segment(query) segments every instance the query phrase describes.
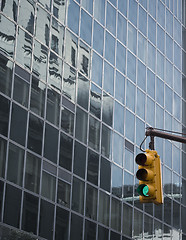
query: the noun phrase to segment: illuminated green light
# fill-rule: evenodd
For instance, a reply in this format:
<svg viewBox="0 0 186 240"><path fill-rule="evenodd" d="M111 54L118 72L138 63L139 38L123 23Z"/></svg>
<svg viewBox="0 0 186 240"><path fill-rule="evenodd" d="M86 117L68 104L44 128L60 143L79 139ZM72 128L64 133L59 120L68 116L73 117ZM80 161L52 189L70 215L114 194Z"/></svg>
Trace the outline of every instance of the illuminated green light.
<svg viewBox="0 0 186 240"><path fill-rule="evenodd" d="M149 188L146 184L143 188L142 193L143 191L143 195L147 197L148 196L150 195L148 195L149 189Z"/></svg>

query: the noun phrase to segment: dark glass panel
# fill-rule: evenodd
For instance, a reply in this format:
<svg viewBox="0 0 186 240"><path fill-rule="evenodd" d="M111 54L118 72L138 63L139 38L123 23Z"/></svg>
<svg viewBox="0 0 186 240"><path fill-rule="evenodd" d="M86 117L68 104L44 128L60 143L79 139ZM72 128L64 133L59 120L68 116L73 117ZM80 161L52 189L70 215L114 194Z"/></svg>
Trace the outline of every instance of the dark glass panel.
<svg viewBox="0 0 186 240"><path fill-rule="evenodd" d="M0 177L3 177L4 179L4 175L5 167L6 157L7 143L4 139L0 138Z"/></svg>
<svg viewBox="0 0 186 240"><path fill-rule="evenodd" d="M38 79L34 77L32 77L32 83L31 94L30 107L31 111L32 111L42 117L44 117L45 105L46 87L47 86Z"/></svg>
<svg viewBox="0 0 186 240"><path fill-rule="evenodd" d="M9 115L10 101L4 97L0 95L0 134L7 136L8 132L8 129Z"/></svg>
<svg viewBox="0 0 186 240"><path fill-rule="evenodd" d="M84 239L89 240L96 240L96 224L90 221L86 220L85 223L85 230Z"/></svg>
<svg viewBox="0 0 186 240"><path fill-rule="evenodd" d="M36 234L37 232L37 228L38 210L38 198L30 194L25 192L24 194L23 207L22 224L22 229L28 232L30 232Z"/></svg>
<svg viewBox="0 0 186 240"><path fill-rule="evenodd" d="M78 212L82 214L83 214L84 210L84 193L85 185L83 181L79 180L79 179L74 177L73 180L72 198L72 208L73 210Z"/></svg>
<svg viewBox="0 0 186 240"><path fill-rule="evenodd" d="M40 218L39 231L39 235L42 237L46 238L48 240L52 240L53 238L53 231L54 211L54 205L44 200L41 200L40 213Z"/></svg>
<svg viewBox="0 0 186 240"><path fill-rule="evenodd" d="M11 95L12 76L12 71L13 63L5 57L4 56L0 54L0 91L5 94L9 96Z"/></svg>
<svg viewBox="0 0 186 240"><path fill-rule="evenodd" d="M30 115L29 121L28 138L28 148L35 152L39 154L41 154L42 147L43 133L43 121L35 116L31 114Z"/></svg>
<svg viewBox="0 0 186 240"><path fill-rule="evenodd" d="M94 118L90 116L89 119L89 146L93 148L94 149L99 152L100 140L100 122Z"/></svg>
<svg viewBox="0 0 186 240"><path fill-rule="evenodd" d="M87 138L87 126L88 114L78 107L77 106L76 119L76 138L86 144Z"/></svg>
<svg viewBox="0 0 186 240"><path fill-rule="evenodd" d="M44 197L49 199L53 201L55 200L56 188L56 178L53 176L44 171L42 173L42 186L41 193L43 197L44 195Z"/></svg>
<svg viewBox="0 0 186 240"><path fill-rule="evenodd" d="M12 108L11 123L10 134L10 138L15 141L24 146L25 144L26 133L27 121L27 111L17 105L13 103ZM21 126L21 130L20 128Z"/></svg>
<svg viewBox="0 0 186 240"><path fill-rule="evenodd" d="M25 172L25 188L29 190L34 192L39 193L40 181L41 162L41 159L29 153L27 153L26 167Z"/></svg>
<svg viewBox="0 0 186 240"><path fill-rule="evenodd" d="M110 235L110 239L115 240L120 240L120 235L112 231L111 231Z"/></svg>
<svg viewBox="0 0 186 240"><path fill-rule="evenodd" d="M102 239L107 240L108 240L109 232L109 230L101 226L98 226L98 240L104 240Z"/></svg>
<svg viewBox="0 0 186 240"><path fill-rule="evenodd" d="M92 183L96 185L98 185L98 178L99 162L99 155L96 153L90 150L89 149L88 155L88 159L87 176L87 180Z"/></svg>
<svg viewBox="0 0 186 240"><path fill-rule="evenodd" d="M100 174L100 187L105 190L109 192L110 192L111 178L111 163L107 160L105 158L101 158Z"/></svg>
<svg viewBox="0 0 186 240"><path fill-rule="evenodd" d="M88 184L87 183L86 194L86 216L96 221L97 219L97 205L98 199L97 201L98 195L98 190L90 185Z"/></svg>
<svg viewBox="0 0 186 240"><path fill-rule="evenodd" d="M25 81L16 75L15 74L14 80L14 84L13 99L22 105L26 107L28 107L29 91L29 84Z"/></svg>
<svg viewBox="0 0 186 240"><path fill-rule="evenodd" d="M61 180L58 180L58 184L57 197L57 203L66 207L70 208L70 199L71 185Z"/></svg>
<svg viewBox="0 0 186 240"><path fill-rule="evenodd" d="M118 200L114 198L112 198L111 205L111 227L117 231L119 231L120 233L121 229L121 201Z"/></svg>
<svg viewBox="0 0 186 240"><path fill-rule="evenodd" d="M105 193L101 191L99 193L99 222L105 225L109 226L109 217L110 213L109 215L110 205L110 196Z"/></svg>
<svg viewBox="0 0 186 240"><path fill-rule="evenodd" d="M69 212L59 207L57 207L56 212L56 217L55 234L55 240L68 240L68 236L69 222Z"/></svg>
<svg viewBox="0 0 186 240"><path fill-rule="evenodd" d="M133 220L132 218L133 214L132 216L133 211L132 207L129 207L131 206L125 204L124 202L123 205L123 233L128 236L132 237L132 222Z"/></svg>
<svg viewBox="0 0 186 240"><path fill-rule="evenodd" d="M45 128L45 135L44 152L44 157L48 158L50 160L55 163L57 163L58 146L58 130L53 127L50 125L46 123Z"/></svg>
<svg viewBox="0 0 186 240"><path fill-rule="evenodd" d="M9 146L8 164L7 175L7 179L12 182L18 185L22 186L23 173L24 155L24 150L10 143Z"/></svg>
<svg viewBox="0 0 186 240"><path fill-rule="evenodd" d="M4 212L4 223L6 223L17 228L19 228L20 215L21 201L21 190L16 188L12 186L7 184L6 187L5 201Z"/></svg>
<svg viewBox="0 0 186 240"><path fill-rule="evenodd" d="M71 218L71 225L70 240L73 240L82 239L83 233L83 218L72 213Z"/></svg>
<svg viewBox="0 0 186 240"><path fill-rule="evenodd" d="M71 171L72 163L72 153L73 141L71 137L70 139L70 137L63 133L61 133L60 142L60 147L59 160L59 164L60 166L65 168L70 171Z"/></svg>
<svg viewBox="0 0 186 240"><path fill-rule="evenodd" d="M63 130L71 135L73 135L74 127L74 113L73 113L67 109L66 108L62 108L61 124L61 127Z"/></svg>
<svg viewBox="0 0 186 240"><path fill-rule="evenodd" d="M83 178L85 178L85 174L86 160L86 147L81 144L80 143L76 141L75 143L74 154L74 164L73 166L74 170L73 172Z"/></svg>
<svg viewBox="0 0 186 240"><path fill-rule="evenodd" d="M1 219L2 211L3 197L4 187L4 182L0 181L0 217Z"/></svg>
<svg viewBox="0 0 186 240"><path fill-rule="evenodd" d="M46 119L57 126L59 125L60 106L60 94L55 91L51 88L48 88L47 93L47 104Z"/></svg>

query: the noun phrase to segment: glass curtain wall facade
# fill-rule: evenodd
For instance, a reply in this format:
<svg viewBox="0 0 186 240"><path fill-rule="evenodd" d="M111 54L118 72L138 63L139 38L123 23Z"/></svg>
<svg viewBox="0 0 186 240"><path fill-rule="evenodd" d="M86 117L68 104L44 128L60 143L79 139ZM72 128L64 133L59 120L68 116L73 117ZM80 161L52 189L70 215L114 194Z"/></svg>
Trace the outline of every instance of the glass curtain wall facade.
<svg viewBox="0 0 186 240"><path fill-rule="evenodd" d="M164 204L160 206L149 204L140 204L136 188L138 182L135 177L137 166L134 161L136 155L140 152L139 147L145 135L145 128L149 126L181 132L186 132L186 4L185 0L36 0L0 0L0 29L0 229L0 239L95 240L159 239L186 239L186 147L181 144L161 139L156 139L155 147L161 159L163 180ZM144 148L148 148L148 141L145 142Z"/></svg>

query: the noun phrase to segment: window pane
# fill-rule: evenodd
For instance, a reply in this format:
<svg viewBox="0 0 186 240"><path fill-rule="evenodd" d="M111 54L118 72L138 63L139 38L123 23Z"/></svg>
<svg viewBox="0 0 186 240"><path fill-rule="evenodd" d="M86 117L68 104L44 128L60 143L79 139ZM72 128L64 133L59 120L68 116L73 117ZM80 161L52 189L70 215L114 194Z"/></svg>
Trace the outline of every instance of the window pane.
<svg viewBox="0 0 186 240"><path fill-rule="evenodd" d="M64 68L63 83L63 91L65 95L66 96L73 101L75 101L75 98L76 94L75 96L76 80L76 72L73 68L66 64L64 64Z"/></svg>
<svg viewBox="0 0 186 240"><path fill-rule="evenodd" d="M113 158L114 162L115 162L121 166L123 166L123 151L124 141L122 137L116 133L114 133L113 146Z"/></svg>
<svg viewBox="0 0 186 240"><path fill-rule="evenodd" d="M60 94L59 94L51 88L48 88L47 93L47 104L46 119L50 122L56 125L57 127L59 124L60 107Z"/></svg>
<svg viewBox="0 0 186 240"><path fill-rule="evenodd" d="M96 185L98 185L98 178L99 162L99 155L94 152L90 150L89 150L88 154L88 158L87 175L87 180L92 183Z"/></svg>
<svg viewBox="0 0 186 240"><path fill-rule="evenodd" d="M137 25L137 9L138 5L136 1L135 0L131 0L130 2L129 0L129 9L128 16L129 14L129 19L136 27Z"/></svg>
<svg viewBox="0 0 186 240"><path fill-rule="evenodd" d="M51 126L52 125L46 124L45 127L45 136L44 153L44 157L48 158L50 160L55 163L57 163L58 144L58 130Z"/></svg>
<svg viewBox="0 0 186 240"><path fill-rule="evenodd" d="M63 56L64 42L64 27L54 18L52 18L51 35L51 49L57 53L58 55L62 57Z"/></svg>
<svg viewBox="0 0 186 240"><path fill-rule="evenodd" d="M10 138L15 141L24 146L25 144L26 131L27 123L27 111L15 104L13 104L12 107L11 123L10 134ZM20 129L20 125L21 127L21 132Z"/></svg>
<svg viewBox="0 0 186 240"><path fill-rule="evenodd" d="M102 84L102 79L103 63L103 59L98 55L94 52L93 51L92 60L92 81L93 81L99 85L101 88Z"/></svg>
<svg viewBox="0 0 186 240"><path fill-rule="evenodd" d="M1 28L0 35L0 50L7 55L11 57L13 57L14 53L15 35L15 24L13 23L2 15L0 17L0 30Z"/></svg>
<svg viewBox="0 0 186 240"><path fill-rule="evenodd" d="M115 8L113 8L108 2L107 5L107 10L106 21L106 25L107 29L115 35L116 31L116 12Z"/></svg>
<svg viewBox="0 0 186 240"><path fill-rule="evenodd" d="M3 198L4 186L4 182L2 181L0 181L0 217L2 216L2 212Z"/></svg>
<svg viewBox="0 0 186 240"><path fill-rule="evenodd" d="M100 222L105 225L109 226L109 215L110 203L110 199L109 195L108 195L105 193L100 191L99 198L99 222Z"/></svg>
<svg viewBox="0 0 186 240"><path fill-rule="evenodd" d="M139 210L134 209L134 235L136 238L140 238L142 237L142 233L143 219L143 213L138 211Z"/></svg>
<svg viewBox="0 0 186 240"><path fill-rule="evenodd" d="M25 0L27 1L23 0L22 0L20 4L21 7L19 9L19 21L18 19L19 24L32 34L33 34L34 28L34 21L35 9L35 5L33 1Z"/></svg>
<svg viewBox="0 0 186 240"><path fill-rule="evenodd" d="M48 81L49 85L53 87L53 88L59 92L61 91L62 79L62 61L58 56L51 52L50 53L49 61L48 76Z"/></svg>
<svg viewBox="0 0 186 240"><path fill-rule="evenodd" d="M6 157L7 143L3 138L0 138L0 177L3 177L4 178L5 165L6 161Z"/></svg>
<svg viewBox="0 0 186 240"><path fill-rule="evenodd" d="M126 48L124 47L117 41L117 52L116 61L116 65L117 69L119 69L124 75L126 71Z"/></svg>
<svg viewBox="0 0 186 240"><path fill-rule="evenodd" d="M128 50L127 59L127 65L128 63L127 68L127 74L130 79L135 83L136 81L136 59L134 55L132 55Z"/></svg>
<svg viewBox="0 0 186 240"><path fill-rule="evenodd" d="M26 165L25 174L25 188L36 193L39 193L40 183L40 179L41 163L41 159L29 153L27 153Z"/></svg>
<svg viewBox="0 0 186 240"><path fill-rule="evenodd" d="M40 216L39 234L42 237L47 238L45 239L52 240L53 238L53 230L54 212L54 205L46 201L42 200L41 199Z"/></svg>
<svg viewBox="0 0 186 240"><path fill-rule="evenodd" d="M71 171L72 163L72 152L73 142L72 138L68 137L66 134L62 133L61 132L60 143L60 147L59 160L59 164L60 166L65 168L70 171Z"/></svg>
<svg viewBox="0 0 186 240"><path fill-rule="evenodd" d="M100 22L104 25L105 17L105 1L95 0L94 3L94 17Z"/></svg>
<svg viewBox="0 0 186 240"><path fill-rule="evenodd" d="M74 163L73 168L74 166L74 170L73 172L79 176L83 178L85 178L85 174L86 160L86 147L81 144L80 143L76 141L75 143L74 154Z"/></svg>
<svg viewBox="0 0 186 240"><path fill-rule="evenodd" d="M82 214L83 214L84 210L84 189L85 187L84 182L74 177L73 180L72 198L72 208L73 210L78 212Z"/></svg>
<svg viewBox="0 0 186 240"><path fill-rule="evenodd" d="M118 200L114 198L112 198L111 211L111 227L116 230L120 232L121 230L121 202Z"/></svg>
<svg viewBox="0 0 186 240"><path fill-rule="evenodd" d="M80 40L79 49L79 55L78 68L80 71L80 72L84 74L88 77L90 77L90 67L91 53L91 49L85 44L81 41Z"/></svg>
<svg viewBox="0 0 186 240"><path fill-rule="evenodd" d="M5 57L4 56L0 54L0 91L5 94L9 96L11 95L12 76L12 71L13 63Z"/></svg>
<svg viewBox="0 0 186 240"><path fill-rule="evenodd" d="M123 17L122 16L122 15L118 13L118 17L117 30L118 28L117 35L118 39L124 44L126 45L127 29L127 22L125 18ZM118 2L119 6L120 4L120 2L122 2L121 5L122 3L125 4L125 1L119 1ZM123 10L124 9L120 10L123 11Z"/></svg>
<svg viewBox="0 0 186 240"><path fill-rule="evenodd" d="M115 88L115 96L117 99L118 100L122 103L124 104L125 102L125 80L124 76L117 71L116 72Z"/></svg>
<svg viewBox="0 0 186 240"><path fill-rule="evenodd" d="M53 13L56 18L58 18L64 25L66 13L66 4L63 4L65 3L59 0L56 1L53 1Z"/></svg>
<svg viewBox="0 0 186 240"><path fill-rule="evenodd" d="M87 124L88 116L86 112L85 112L81 109L77 107L76 116L76 138L83 142L84 143L86 143L87 139Z"/></svg>
<svg viewBox="0 0 186 240"><path fill-rule="evenodd" d="M68 236L69 222L69 212L59 207L57 207L56 212L56 217L55 234L55 240L59 240L63 239L64 240L68 240Z"/></svg>
<svg viewBox="0 0 186 240"><path fill-rule="evenodd" d="M50 21L50 15L40 7L38 5L37 9L36 26L35 35L36 33L36 38L38 39L44 44L48 46L49 46L49 37L50 29L49 31Z"/></svg>
<svg viewBox="0 0 186 240"><path fill-rule="evenodd" d="M16 188L12 186L7 184L6 187L5 201L4 212L4 222L8 224L17 228L19 228L20 215L21 201L21 190Z"/></svg>
<svg viewBox="0 0 186 240"><path fill-rule="evenodd" d="M28 107L29 91L29 84L21 78L16 75L14 77L14 86L13 99L22 105L26 107Z"/></svg>
<svg viewBox="0 0 186 240"><path fill-rule="evenodd" d="M111 159L112 155L112 130L110 129L106 126L102 124L102 138L101 149L101 153L108 158Z"/></svg>
<svg viewBox="0 0 186 240"><path fill-rule="evenodd" d="M105 42L105 58L113 65L115 65L115 39L116 38L112 37L112 35L107 32L106 31Z"/></svg>
<svg viewBox="0 0 186 240"><path fill-rule="evenodd" d="M31 67L32 48L32 38L29 34L25 32L20 28L18 28L17 45L16 58L17 62L18 62L26 68L30 69Z"/></svg>
<svg viewBox="0 0 186 240"><path fill-rule="evenodd" d="M83 233L83 218L72 213L71 218L71 227L70 236L70 240L73 240L82 239Z"/></svg>
<svg viewBox="0 0 186 240"><path fill-rule="evenodd" d="M70 32L71 31L66 30L66 38L65 53L65 57L66 61L72 65L73 67L77 67L77 61L78 45L78 40L76 36Z"/></svg>
<svg viewBox="0 0 186 240"><path fill-rule="evenodd" d="M79 7L74 1L70 0L68 7L68 26L74 33L78 34L79 30Z"/></svg>
<svg viewBox="0 0 186 240"><path fill-rule="evenodd" d="M102 55L103 55L103 51L104 35L104 31L102 27L95 21L94 22L94 29L93 42L93 46L96 51Z"/></svg>
<svg viewBox="0 0 186 240"><path fill-rule="evenodd" d="M48 53L48 49L43 45L37 41L35 39L34 44L34 48L33 53L34 51L33 60L33 68L32 70L35 75L41 79L43 79L46 83L47 71Z"/></svg>
<svg viewBox="0 0 186 240"><path fill-rule="evenodd" d="M22 229L25 231L34 233L35 235L37 232L37 228L38 210L38 198L30 194L25 192L24 194L23 207L22 225Z"/></svg>
<svg viewBox="0 0 186 240"><path fill-rule="evenodd" d="M111 126L112 126L113 120L113 100L110 96L105 93L103 95L103 101L102 116L102 120L107 124Z"/></svg>
<svg viewBox="0 0 186 240"><path fill-rule="evenodd" d="M58 179L58 184L57 199L57 203L66 207L70 208L70 199L71 185L63 181L59 180Z"/></svg>
<svg viewBox="0 0 186 240"><path fill-rule="evenodd" d="M108 240L109 232L109 230L99 225L98 228L98 240L104 240L102 239L107 240Z"/></svg>
<svg viewBox="0 0 186 240"><path fill-rule="evenodd" d="M3 1L3 4L1 4L1 11L7 16L11 18L15 21L17 21L17 14L18 4L18 0L11 0L7 1Z"/></svg>
<svg viewBox="0 0 186 240"><path fill-rule="evenodd" d="M8 132L8 129L9 115L10 101L4 97L0 95L0 134L7 136Z"/></svg>
<svg viewBox="0 0 186 240"><path fill-rule="evenodd" d="M82 75L80 74L78 74L78 84L77 99L77 103L81 106L87 110L88 110L89 96L89 87L90 89L89 84L90 86L89 80Z"/></svg>
<svg viewBox="0 0 186 240"><path fill-rule="evenodd" d="M30 107L31 111L32 111L42 117L44 117L45 103L46 87L47 86L38 79L34 77L32 77L32 83L31 94Z"/></svg>
<svg viewBox="0 0 186 240"><path fill-rule="evenodd" d="M41 192L42 196L43 196L53 201L55 200L56 184L56 178L53 176L43 171L42 176L42 190Z"/></svg>
<svg viewBox="0 0 186 240"><path fill-rule="evenodd" d="M35 152L39 154L41 154L42 147L43 133L43 121L35 116L31 114L30 115L29 121L28 138L28 148Z"/></svg>
<svg viewBox="0 0 186 240"><path fill-rule="evenodd" d="M113 164L112 167L112 194L120 198L122 197L122 193L123 179L122 169Z"/></svg>
<svg viewBox="0 0 186 240"><path fill-rule="evenodd" d="M97 203L98 193L97 189L88 184L87 183L86 194L86 216L94 220L97 220Z"/></svg>
<svg viewBox="0 0 186 240"><path fill-rule="evenodd" d="M81 10L81 31L80 35L82 39L88 43L90 46L91 44L92 28L92 18L83 10Z"/></svg>
<svg viewBox="0 0 186 240"><path fill-rule="evenodd" d="M117 102L115 101L114 119L114 129L123 135L124 133L124 107Z"/></svg>
<svg viewBox="0 0 186 240"><path fill-rule="evenodd" d="M90 221L86 220L85 223L85 231L84 236L86 240L96 240L96 224Z"/></svg>
<svg viewBox="0 0 186 240"><path fill-rule="evenodd" d="M137 31L132 25L128 23L128 46L131 51L135 54L136 54L137 48Z"/></svg>
<svg viewBox="0 0 186 240"><path fill-rule="evenodd" d="M105 190L109 192L110 192L111 180L111 163L107 160L105 158L101 158L100 174L100 187Z"/></svg>
<svg viewBox="0 0 186 240"><path fill-rule="evenodd" d="M71 135L73 135L74 129L74 113L73 113L67 109L63 107L62 110L61 123L61 127L63 130Z"/></svg>
<svg viewBox="0 0 186 240"><path fill-rule="evenodd" d="M130 208L130 206L125 204L124 202L123 204L123 233L127 235L128 236L132 237L132 214L133 210L131 206Z"/></svg>
<svg viewBox="0 0 186 240"><path fill-rule="evenodd" d="M94 118L90 116L89 119L89 146L96 150L97 151L99 151L100 135L100 122Z"/></svg>
<svg viewBox="0 0 186 240"><path fill-rule="evenodd" d="M124 183L123 192L124 190L123 194L125 201L131 204L132 206L133 202L133 196L134 180L134 176L126 171L124 171Z"/></svg>
<svg viewBox="0 0 186 240"><path fill-rule="evenodd" d="M9 147L8 164L7 175L7 179L12 182L18 185L22 186L23 173L24 155L24 150L12 144L10 144Z"/></svg>

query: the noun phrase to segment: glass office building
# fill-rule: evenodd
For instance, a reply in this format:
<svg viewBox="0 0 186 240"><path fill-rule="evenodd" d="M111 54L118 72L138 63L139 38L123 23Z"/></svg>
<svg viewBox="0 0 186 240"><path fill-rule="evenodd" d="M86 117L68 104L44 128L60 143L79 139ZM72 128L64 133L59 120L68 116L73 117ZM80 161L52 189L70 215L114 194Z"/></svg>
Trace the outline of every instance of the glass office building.
<svg viewBox="0 0 186 240"><path fill-rule="evenodd" d="M138 184L135 174L137 167L134 161L135 157L140 151L139 147L145 135L145 128L149 126L186 133L186 0L181 0L0 0L0 29L0 239L25 240L41 239L54 240L109 240L146 239L186 239L186 145L156 138L155 147L161 159L163 180L164 204L159 206L152 204L140 204L136 188ZM148 148L148 139L142 148Z"/></svg>

